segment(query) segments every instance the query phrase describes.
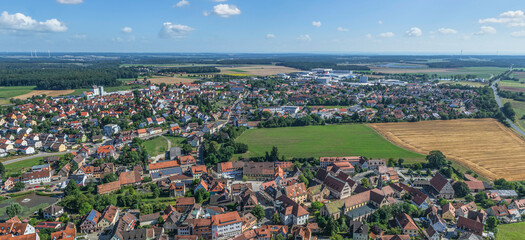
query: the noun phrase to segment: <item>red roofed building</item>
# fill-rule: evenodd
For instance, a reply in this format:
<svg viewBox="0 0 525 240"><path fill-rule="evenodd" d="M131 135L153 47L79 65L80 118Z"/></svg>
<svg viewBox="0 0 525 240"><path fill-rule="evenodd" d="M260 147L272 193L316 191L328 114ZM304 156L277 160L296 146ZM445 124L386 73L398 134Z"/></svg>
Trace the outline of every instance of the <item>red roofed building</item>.
<svg viewBox="0 0 525 240"><path fill-rule="evenodd" d="M115 157L115 150L114 146L110 145L103 145L105 146L100 146L97 150L98 157L101 158L105 158L106 156L110 156Z"/></svg>
<svg viewBox="0 0 525 240"><path fill-rule="evenodd" d="M222 240L223 239L229 239L241 234L242 232L242 220L237 211L233 211L235 212L230 212L211 216L212 224L211 222L212 228L212 239Z"/></svg>
<svg viewBox="0 0 525 240"><path fill-rule="evenodd" d="M171 161L166 161L149 164L148 167L149 172L152 173L160 171L160 170L175 167L179 167L180 165L178 161L177 160L173 160Z"/></svg>
<svg viewBox="0 0 525 240"><path fill-rule="evenodd" d="M405 213L402 213L396 216L396 220L397 224L401 227L403 234L404 234L416 237L418 235L419 229L418 227L410 216Z"/></svg>

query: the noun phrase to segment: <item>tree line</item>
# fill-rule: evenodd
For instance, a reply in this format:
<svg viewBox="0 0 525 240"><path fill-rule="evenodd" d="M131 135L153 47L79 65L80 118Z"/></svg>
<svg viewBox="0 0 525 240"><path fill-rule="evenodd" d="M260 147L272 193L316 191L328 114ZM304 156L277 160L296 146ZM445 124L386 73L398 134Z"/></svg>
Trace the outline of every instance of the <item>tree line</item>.
<svg viewBox="0 0 525 240"><path fill-rule="evenodd" d="M165 68L158 70L158 73L213 73L220 72L220 69L216 68L217 67L203 66L194 66L190 67L179 67L169 68Z"/></svg>

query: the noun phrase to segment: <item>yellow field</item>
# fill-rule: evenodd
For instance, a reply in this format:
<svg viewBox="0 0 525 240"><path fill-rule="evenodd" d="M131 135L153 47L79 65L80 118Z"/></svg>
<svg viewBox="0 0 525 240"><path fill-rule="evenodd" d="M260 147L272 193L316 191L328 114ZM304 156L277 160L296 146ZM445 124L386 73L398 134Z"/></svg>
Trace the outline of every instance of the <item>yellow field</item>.
<svg viewBox="0 0 525 240"><path fill-rule="evenodd" d="M35 90L29 93L13 97L15 99L20 99L24 100L33 96L36 96L45 94L52 97L61 96L70 94L74 92L74 90Z"/></svg>
<svg viewBox="0 0 525 240"><path fill-rule="evenodd" d="M433 150L440 150L449 158L490 179L504 178L509 181L525 180L525 140L494 119L464 119L460 120L436 121L424 121L413 123L406 122L398 123L388 123L368 124L390 141L406 149L423 154L427 154Z"/></svg>
<svg viewBox="0 0 525 240"><path fill-rule="evenodd" d="M156 77L152 78L148 78L147 80L154 84L158 84L162 83L169 84L190 83L191 83L196 80L191 78L175 77Z"/></svg>
<svg viewBox="0 0 525 240"><path fill-rule="evenodd" d="M266 65L246 65L242 66L222 67L217 67L221 70L221 74L227 74L232 75L239 74L248 75L265 76L276 75L279 73L284 73L299 72L300 70L292 68L282 66Z"/></svg>

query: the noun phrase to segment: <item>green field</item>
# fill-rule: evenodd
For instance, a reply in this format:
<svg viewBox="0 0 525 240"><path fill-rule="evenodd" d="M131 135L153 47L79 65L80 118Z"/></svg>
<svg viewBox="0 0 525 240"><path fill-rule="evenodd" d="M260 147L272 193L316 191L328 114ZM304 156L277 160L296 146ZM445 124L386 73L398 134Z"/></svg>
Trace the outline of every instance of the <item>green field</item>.
<svg viewBox="0 0 525 240"><path fill-rule="evenodd" d="M43 164L43 157L34 157L36 158L32 158L25 160L5 165L5 169L7 174L9 175L15 173L23 172L29 169L33 166ZM63 154L56 154L59 156L65 155Z"/></svg>
<svg viewBox="0 0 525 240"><path fill-rule="evenodd" d="M201 64L185 63L182 63L178 64L122 64L119 66L124 67L142 66L155 67L191 67L210 66L217 66L217 64Z"/></svg>
<svg viewBox="0 0 525 240"><path fill-rule="evenodd" d="M437 73L438 75L442 75L449 76L455 74L473 74L477 75L477 77L488 79L491 77L491 74L497 75L504 72L508 70L508 68L494 67L465 67L463 68L459 68L447 73Z"/></svg>
<svg viewBox="0 0 525 240"><path fill-rule="evenodd" d="M239 156L245 157L260 156L264 156L266 151L270 152L273 146L278 146L279 153L287 157L319 157L352 156L359 155L371 158L403 158L409 162L420 161L424 159L424 156L401 148L391 143L368 126L360 124L353 124L349 125L336 125L318 126L275 128L246 130L236 141L248 144L249 148L248 152Z"/></svg>
<svg viewBox="0 0 525 240"><path fill-rule="evenodd" d="M34 90L35 86L14 86L12 87L0 87L0 105L10 104L9 103L9 98L29 93Z"/></svg>
<svg viewBox="0 0 525 240"><path fill-rule="evenodd" d="M515 124L521 129L525 131L525 120L522 120L521 117L523 117L525 114L525 102L515 101L516 100L502 98L502 102L505 103L510 102L512 107L514 110L516 114Z"/></svg>
<svg viewBox="0 0 525 240"><path fill-rule="evenodd" d="M168 141L165 139L161 137L155 137L144 142L144 147L147 151L152 157L159 155L167 151L168 149Z"/></svg>
<svg viewBox="0 0 525 240"><path fill-rule="evenodd" d="M228 69L228 71L236 72L241 73L247 72L247 71L236 69Z"/></svg>
<svg viewBox="0 0 525 240"><path fill-rule="evenodd" d="M182 144L181 143L186 140L186 138L180 137L164 136L171 142L171 146L173 147L178 146L182 146Z"/></svg>
<svg viewBox="0 0 525 240"><path fill-rule="evenodd" d="M521 223L507 224L503 224L498 226L498 232L496 236L496 240L517 240L524 239L525 233L525 222L519 222Z"/></svg>
<svg viewBox="0 0 525 240"><path fill-rule="evenodd" d="M481 82L460 81L451 81L441 80L440 83L445 84L453 84L451 85L457 84L465 86L477 87L481 87L488 86L488 82L483 83Z"/></svg>
<svg viewBox="0 0 525 240"><path fill-rule="evenodd" d="M498 81L498 86L503 87L510 87L521 88L525 88L525 81L521 80L522 81L519 81L504 80L499 82Z"/></svg>

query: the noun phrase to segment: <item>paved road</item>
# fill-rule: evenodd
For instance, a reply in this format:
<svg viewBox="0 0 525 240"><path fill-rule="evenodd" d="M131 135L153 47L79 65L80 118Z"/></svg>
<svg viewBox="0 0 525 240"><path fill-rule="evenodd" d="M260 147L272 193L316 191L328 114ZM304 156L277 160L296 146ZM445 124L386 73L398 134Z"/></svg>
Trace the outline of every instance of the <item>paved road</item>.
<svg viewBox="0 0 525 240"><path fill-rule="evenodd" d="M492 83L491 87L494 93L495 99L499 107L502 108L503 106L501 99L498 94L497 89L495 85L501 80L499 78ZM511 120L507 118L506 120L513 129L518 132L523 136L525 136L525 131L522 130L514 124Z"/></svg>
<svg viewBox="0 0 525 240"><path fill-rule="evenodd" d="M13 163L21 161L38 157L44 157L57 155L61 155L67 153L71 153L72 151L70 150L66 150L68 151L58 153L56 152L51 153L43 152L39 152L38 154L32 155L27 156L13 159L2 162L4 165Z"/></svg>

